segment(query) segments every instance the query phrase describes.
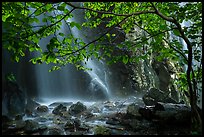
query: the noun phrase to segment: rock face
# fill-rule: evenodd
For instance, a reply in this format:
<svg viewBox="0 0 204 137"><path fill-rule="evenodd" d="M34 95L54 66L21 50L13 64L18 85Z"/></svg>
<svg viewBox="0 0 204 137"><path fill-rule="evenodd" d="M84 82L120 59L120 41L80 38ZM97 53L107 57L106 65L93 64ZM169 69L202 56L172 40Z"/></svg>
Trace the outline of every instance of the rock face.
<svg viewBox="0 0 204 137"><path fill-rule="evenodd" d="M70 106L69 110L68 110L71 115L75 115L86 110L88 108L80 102L77 102L77 103Z"/></svg>
<svg viewBox="0 0 204 137"><path fill-rule="evenodd" d="M108 99L108 95L107 91L108 93L107 89L108 90L105 84L104 86L103 83L98 80L95 78L93 80L92 79L88 88L89 91L91 95L91 99L94 100L104 100Z"/></svg>
<svg viewBox="0 0 204 137"><path fill-rule="evenodd" d="M23 91L19 89L19 87L17 83L9 81L7 81L5 86L3 90L2 101L2 105L3 109L2 107L3 112L2 113L6 115L13 116L15 116L17 114L22 114L25 110L26 103L26 99L25 95Z"/></svg>
<svg viewBox="0 0 204 137"><path fill-rule="evenodd" d="M156 73L159 79L159 89L163 91L168 91L168 87L170 83L170 79L171 77L167 68L167 65L162 62L154 61L153 60L152 66Z"/></svg>
<svg viewBox="0 0 204 137"><path fill-rule="evenodd" d="M155 88L151 88L143 97L144 98L142 98L144 102L147 106L151 106L156 104L158 102L173 103L177 103L177 102L168 96L168 91L166 94L165 92Z"/></svg>

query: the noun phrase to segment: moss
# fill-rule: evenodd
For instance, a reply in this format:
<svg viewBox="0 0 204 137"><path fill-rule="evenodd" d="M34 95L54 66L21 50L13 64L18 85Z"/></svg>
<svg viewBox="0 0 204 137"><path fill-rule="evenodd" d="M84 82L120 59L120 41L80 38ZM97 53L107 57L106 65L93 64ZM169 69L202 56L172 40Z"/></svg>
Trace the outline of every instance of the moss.
<svg viewBox="0 0 204 137"><path fill-rule="evenodd" d="M98 126L94 128L94 134L97 135L110 135L110 130L107 128L103 126Z"/></svg>

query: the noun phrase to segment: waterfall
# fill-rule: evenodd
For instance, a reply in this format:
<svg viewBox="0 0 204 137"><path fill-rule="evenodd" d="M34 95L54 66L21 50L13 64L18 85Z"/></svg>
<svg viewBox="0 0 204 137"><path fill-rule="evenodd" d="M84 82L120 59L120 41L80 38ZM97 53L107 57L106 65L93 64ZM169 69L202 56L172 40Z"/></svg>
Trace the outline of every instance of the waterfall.
<svg viewBox="0 0 204 137"><path fill-rule="evenodd" d="M102 60L98 60L93 57L91 57L91 58L87 60L82 62L83 66L87 67L85 68L89 68L92 70L87 70L86 73L88 73L91 78L91 81L89 86L88 89L92 94L97 95L97 93L100 97L104 98L108 98L111 96L110 93L108 86L108 83L106 78L108 69L107 68L105 64ZM87 44L93 40L94 40L95 37L90 37L92 38L87 39L88 36L85 34L81 32L83 32L88 31L83 28L80 31L77 27L73 27L72 29L71 27L71 32L74 36L76 38L80 38ZM85 21L84 18L84 13L79 11L75 11L74 13L73 11L74 17L69 19L70 22L76 22L80 24ZM82 6L81 3L80 6ZM77 4L76 2L75 4ZM93 35L92 33L91 35Z"/></svg>
<svg viewBox="0 0 204 137"><path fill-rule="evenodd" d="M102 61L98 61L93 58L87 61L86 64L83 61L82 63L84 66L93 69L86 72L77 70L73 65L69 64L59 70L51 72L48 72L52 65L53 64L37 64L34 66L35 68L38 96L38 100L42 101L42 102L51 100L54 101L59 100L59 101L63 100L74 99L83 99L81 100L88 99L108 99L110 94L108 89L106 80L105 76L106 76L105 66ZM83 14L79 11L73 11L74 17L69 19L65 22L63 19L61 29L57 33L61 32L67 35L72 34L75 38L80 38L87 43L92 40L87 40L83 34L83 29L79 31L76 27L70 28L66 22L71 22L73 21L78 23L82 23L83 19ZM46 46L54 35L50 35L49 37L43 38L39 41L39 45L44 52L46 50ZM46 25L42 20L45 15L37 16L41 23L37 24L32 25ZM54 15L53 13L46 13L52 15ZM60 39L61 39L61 36L56 36ZM39 55L36 52L35 56ZM70 9L70 7L67 8Z"/></svg>

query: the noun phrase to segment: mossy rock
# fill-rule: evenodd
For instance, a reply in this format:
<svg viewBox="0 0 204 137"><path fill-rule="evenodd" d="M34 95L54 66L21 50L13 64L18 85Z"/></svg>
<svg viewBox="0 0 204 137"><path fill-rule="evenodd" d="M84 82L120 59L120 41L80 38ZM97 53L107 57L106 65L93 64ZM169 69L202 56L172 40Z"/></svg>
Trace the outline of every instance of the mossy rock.
<svg viewBox="0 0 204 137"><path fill-rule="evenodd" d="M110 129L107 128L103 126L96 126L94 129L94 135L110 135L111 134Z"/></svg>

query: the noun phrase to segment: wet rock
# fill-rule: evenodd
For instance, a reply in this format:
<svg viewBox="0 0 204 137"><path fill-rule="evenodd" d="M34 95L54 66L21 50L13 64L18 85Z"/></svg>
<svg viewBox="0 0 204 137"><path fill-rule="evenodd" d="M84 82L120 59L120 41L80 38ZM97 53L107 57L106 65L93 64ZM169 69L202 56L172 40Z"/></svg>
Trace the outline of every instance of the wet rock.
<svg viewBox="0 0 204 137"><path fill-rule="evenodd" d="M139 112L138 111L139 107L140 106L134 103L133 103L127 106L127 114L133 116L140 116Z"/></svg>
<svg viewBox="0 0 204 137"><path fill-rule="evenodd" d="M70 119L71 120L67 120L66 124L64 125L64 129L65 129L68 130L66 129L71 130L69 129L74 130L75 128L74 121Z"/></svg>
<svg viewBox="0 0 204 137"><path fill-rule="evenodd" d="M74 131L76 132L71 132L70 135L84 135L83 132L84 131Z"/></svg>
<svg viewBox="0 0 204 137"><path fill-rule="evenodd" d="M67 107L62 105L61 103L60 105L59 105L53 109L52 113L58 115L59 115L63 112L67 111Z"/></svg>
<svg viewBox="0 0 204 137"><path fill-rule="evenodd" d="M94 129L94 135L110 135L111 133L110 129L109 129L104 126L96 126Z"/></svg>
<svg viewBox="0 0 204 137"><path fill-rule="evenodd" d="M154 113L152 109L145 107L140 107L138 111L142 116L143 117L148 120L150 120L154 117Z"/></svg>
<svg viewBox="0 0 204 137"><path fill-rule="evenodd" d="M31 115L32 115L32 113L36 107L40 106L41 105L32 99L30 98L27 99L26 108L25 107L26 111L26 114Z"/></svg>
<svg viewBox="0 0 204 137"><path fill-rule="evenodd" d="M112 118L110 120L109 118L106 122L106 124L115 125L121 124L119 123L121 122L116 119Z"/></svg>
<svg viewBox="0 0 204 137"><path fill-rule="evenodd" d="M15 116L15 120L22 120L24 115L25 114L19 114Z"/></svg>
<svg viewBox="0 0 204 137"><path fill-rule="evenodd" d="M81 113L81 117L85 118L83 119L88 119L94 116L94 114L89 111L84 111Z"/></svg>
<svg viewBox="0 0 204 137"><path fill-rule="evenodd" d="M65 133L63 129L59 127L51 127L49 128L45 131L41 134L43 135L65 135Z"/></svg>
<svg viewBox="0 0 204 137"><path fill-rule="evenodd" d="M108 98L107 89L99 80L95 78L96 79L92 79L88 88L88 90L90 93L91 94L90 99L93 100L98 100L96 101L101 100L107 100Z"/></svg>
<svg viewBox="0 0 204 137"><path fill-rule="evenodd" d="M164 111L165 110L164 106L160 103L157 102L154 107L154 109L153 107L154 111Z"/></svg>
<svg viewBox="0 0 204 137"><path fill-rule="evenodd" d="M59 116L55 116L53 119L53 123L58 125L63 124L67 123L66 122L64 118L63 120L63 118Z"/></svg>
<svg viewBox="0 0 204 137"><path fill-rule="evenodd" d="M77 102L77 103L70 106L69 110L68 110L71 115L75 115L86 110L88 108L80 102Z"/></svg>
<svg viewBox="0 0 204 137"><path fill-rule="evenodd" d="M25 127L26 126L26 122L22 120L17 120L16 123L16 127L17 129L21 129Z"/></svg>
<svg viewBox="0 0 204 137"><path fill-rule="evenodd" d="M38 122L31 120L27 120L26 119L25 124L26 122L24 130L27 132L29 132L29 133L38 131L39 126Z"/></svg>
<svg viewBox="0 0 204 137"><path fill-rule="evenodd" d="M170 83L170 79L171 77L168 69L168 65L164 62L160 62L155 60L152 62L152 67L155 71L159 79L159 89L163 91L167 91L168 89L168 87Z"/></svg>
<svg viewBox="0 0 204 137"><path fill-rule="evenodd" d="M3 88L2 93L3 94L2 97L2 107L3 109L2 114L9 115L12 117L15 117L15 115L20 114L22 114L25 110L26 102L26 98L24 92L21 90L20 89L17 83L12 81L6 81L5 87Z"/></svg>
<svg viewBox="0 0 204 137"><path fill-rule="evenodd" d="M156 111L154 115L155 115L155 118L159 120L160 123L169 125L170 124L180 125L185 124L183 125L188 124L190 124L191 118L191 109L185 105L181 104L164 103L160 103L164 106L165 111Z"/></svg>
<svg viewBox="0 0 204 137"><path fill-rule="evenodd" d="M94 106L90 106L88 109L88 111L89 111L93 113L100 113L101 111L98 107Z"/></svg>
<svg viewBox="0 0 204 137"><path fill-rule="evenodd" d="M137 131L143 129L144 127L143 128L144 122L142 125L142 122L136 119L132 119L129 121L129 125L132 129Z"/></svg>
<svg viewBox="0 0 204 137"><path fill-rule="evenodd" d="M145 104L145 105L150 106L152 106L156 104L157 102L154 98L146 96L145 97L144 95L143 100Z"/></svg>
<svg viewBox="0 0 204 137"><path fill-rule="evenodd" d="M37 109L38 112L48 112L48 107L44 105L40 105L42 106L38 106Z"/></svg>
<svg viewBox="0 0 204 137"><path fill-rule="evenodd" d="M115 107L116 106L114 102L108 101L104 102L104 105L105 103L104 107L110 109L108 108Z"/></svg>
<svg viewBox="0 0 204 137"><path fill-rule="evenodd" d="M60 116L65 119L70 119L71 117L71 116L68 111L65 111L61 112Z"/></svg>
<svg viewBox="0 0 204 137"><path fill-rule="evenodd" d="M77 118L73 119L68 120L64 126L64 128L69 130L72 131L77 131L75 130L79 129L80 125L81 125L81 121Z"/></svg>
<svg viewBox="0 0 204 137"><path fill-rule="evenodd" d="M56 102L52 103L48 106L51 107L55 107L60 105L61 103L63 106L67 106L67 107L73 104L73 102Z"/></svg>
<svg viewBox="0 0 204 137"><path fill-rule="evenodd" d="M154 105L158 102L163 102L166 97L166 96L165 92L162 91L156 88L152 88L142 97L144 98L142 98L145 104L145 105L149 106Z"/></svg>

